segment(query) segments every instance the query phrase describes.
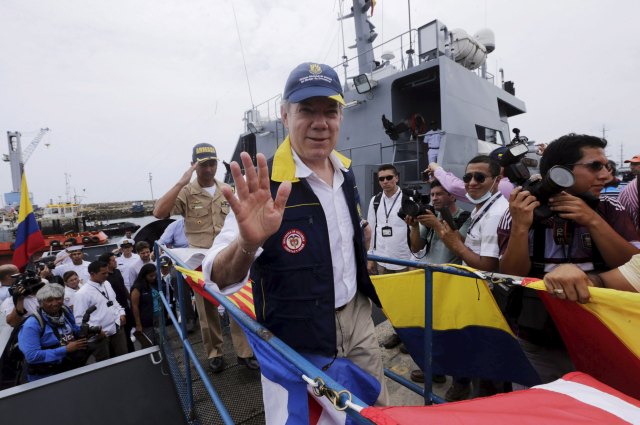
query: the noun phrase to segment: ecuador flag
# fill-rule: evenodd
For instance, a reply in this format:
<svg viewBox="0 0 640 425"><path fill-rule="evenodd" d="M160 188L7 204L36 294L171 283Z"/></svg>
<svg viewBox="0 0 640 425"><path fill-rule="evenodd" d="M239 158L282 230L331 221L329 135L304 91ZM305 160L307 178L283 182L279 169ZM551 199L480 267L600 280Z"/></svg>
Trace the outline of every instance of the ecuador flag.
<svg viewBox="0 0 640 425"><path fill-rule="evenodd" d="M486 282L480 279L433 271L433 341L432 364L434 373L473 378L480 378L514 382L529 386L540 384L540 379L522 351L518 342L499 309ZM425 293L425 269L371 277L386 314L414 360L422 369L424 358Z"/></svg>
<svg viewBox="0 0 640 425"><path fill-rule="evenodd" d="M543 281L537 281L528 285L528 287L537 289L548 311L551 315L564 341L570 356L577 370L588 373L602 382L635 398L640 398L640 293L635 293L595 287L590 288L590 302L584 304L558 299L546 293Z"/></svg>
<svg viewBox="0 0 640 425"><path fill-rule="evenodd" d="M14 245L14 249L12 263L19 268L21 272L24 270L32 255L41 250L45 247L44 239L34 215L33 208L29 198L29 194L25 175L23 172L21 187L21 197L19 209L18 224L16 232L16 240Z"/></svg>

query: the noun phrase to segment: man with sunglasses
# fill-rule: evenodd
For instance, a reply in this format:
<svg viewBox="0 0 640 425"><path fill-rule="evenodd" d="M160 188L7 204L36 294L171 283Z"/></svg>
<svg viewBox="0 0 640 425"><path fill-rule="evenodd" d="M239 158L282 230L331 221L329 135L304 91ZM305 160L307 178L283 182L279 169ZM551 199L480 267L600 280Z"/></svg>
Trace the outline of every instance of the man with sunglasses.
<svg viewBox="0 0 640 425"><path fill-rule="evenodd" d="M498 230L500 250L500 272L508 274L541 278L560 264L567 263L575 264L584 271L602 272L622 265L639 251L640 243L630 218L621 205L617 201L607 197L599 201L599 195L609 175L604 149L607 143L604 139L586 135L568 134L550 143L543 154L539 169L543 177L554 166L561 165L571 169L576 181L570 189L552 196L549 201L549 205L554 214L550 219L534 220L534 211L541 203L529 192L517 187L510 196L509 207L501 221ZM526 288L521 296L528 301L522 304L522 309L511 317L518 330L521 345L543 382L550 382L573 370L573 366L551 319L547 317L544 307L535 294L528 293ZM558 286L553 293L563 294L565 290Z"/></svg>
<svg viewBox="0 0 640 425"><path fill-rule="evenodd" d="M402 204L403 193L398 185L399 177L397 170L392 164L382 164L378 170L378 180L383 192L371 198L369 206L367 220L372 228L372 244L368 254L411 261L415 259L411 253L408 241L408 226L397 214ZM406 266L368 261L368 269L370 274L384 274L402 272L407 270Z"/></svg>
<svg viewBox="0 0 640 425"><path fill-rule="evenodd" d="M498 231L501 250L500 272L521 276L541 277L560 263L577 263L586 271L597 269L605 270L620 266L629 260L631 256L639 252L640 243L630 218L620 203L610 198L598 199L609 175L606 165L608 161L605 155L606 140L594 136L569 134L549 144L543 155L540 165L540 171L543 176L554 166L561 165L571 169L576 181L570 189L551 197L549 204L556 217L540 223L534 223L534 209L541 203L527 191L517 187L510 196L509 208L502 220ZM544 257L533 260L535 246L534 232L544 232ZM567 231L574 235L571 239L562 235Z"/></svg>
<svg viewBox="0 0 640 425"><path fill-rule="evenodd" d="M463 260L464 264L485 271L495 271L498 267L499 250L497 236L497 226L504 212L508 207L507 201L498 189L499 182L501 181L500 166L496 160L486 155L478 155L470 160L463 177L466 193L466 201L471 202L475 207L469 219L470 223L464 240L458 231L453 230L445 223L436 228L440 238L448 248Z"/></svg>

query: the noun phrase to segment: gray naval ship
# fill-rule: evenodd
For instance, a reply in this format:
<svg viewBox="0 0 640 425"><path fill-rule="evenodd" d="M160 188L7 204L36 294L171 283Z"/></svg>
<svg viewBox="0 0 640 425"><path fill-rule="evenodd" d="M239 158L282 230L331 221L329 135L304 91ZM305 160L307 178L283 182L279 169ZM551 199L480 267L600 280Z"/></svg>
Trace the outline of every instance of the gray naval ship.
<svg viewBox="0 0 640 425"><path fill-rule="evenodd" d="M358 53L334 67L343 80L346 105L337 150L351 159L363 203L380 190L375 175L380 164L391 163L399 170L403 186L427 193L422 173L431 158L460 177L468 160L479 153L487 153L499 146L508 145L510 132L508 118L526 112L524 101L515 97L514 83L503 79L504 73L500 70L500 81L487 71L486 58L495 48L493 31L484 29L471 36L461 29L451 29L441 21L435 20L401 34L382 44L373 46L378 33L366 15L371 6L370 0L352 0L351 13L340 18L343 23L352 20L355 27L356 43L352 46ZM279 115L281 95L277 95L244 113L245 131L239 139L231 160L239 161L240 152L245 151L254 157L259 152L270 158L287 134ZM231 183L231 175L227 173L227 182ZM426 140L432 146L428 153ZM437 150L432 147L440 142Z"/></svg>
<svg viewBox="0 0 640 425"><path fill-rule="evenodd" d="M524 102L515 97L513 83L496 80L486 69L486 57L495 47L492 31L484 30L472 36L461 30L454 30L437 20L407 31L384 43L373 46L377 35L366 15L371 6L371 0L352 0L352 12L340 19L343 24L352 20L356 31L356 56L335 66L344 83L346 107L337 150L351 159L363 203L379 190L376 174L379 164L392 163L400 170L403 185L426 192L421 174L429 162L426 141L433 142L427 130L433 130L440 142L439 149L429 151L442 166L460 176L468 160L479 153L486 153L508 143L510 131L508 118L526 111ZM199 331L188 337L200 362L190 364L202 375L193 374L193 388L184 381L191 376L191 367L185 367L186 353L174 328L163 328L163 348L156 346L30 383L0 391L0 402L5 408L7 422L40 423L51 417L48 409L32 409L43 400L54 399L53 394L76 394L75 408L56 412L61 422L102 424L121 423L228 423L206 393L214 386L235 423L252 424L264 423L259 373L235 364L235 355L228 337L225 342L226 371L219 376L206 373L206 355L200 345ZM254 157L259 152L270 158L287 134L279 115L281 95L277 95L245 112L245 132L240 136L231 160L238 161L240 152L247 151ZM397 388L396 404L422 404L422 398ZM118 408L104 410L104 397L95 397L95 388L108 395L108 405ZM414 365L401 363L397 366L409 371ZM189 407L191 394L195 398L193 407ZM439 389L443 393L447 387L443 383ZM122 383L126 383L127 391L122 391ZM390 333L390 325L383 332Z"/></svg>

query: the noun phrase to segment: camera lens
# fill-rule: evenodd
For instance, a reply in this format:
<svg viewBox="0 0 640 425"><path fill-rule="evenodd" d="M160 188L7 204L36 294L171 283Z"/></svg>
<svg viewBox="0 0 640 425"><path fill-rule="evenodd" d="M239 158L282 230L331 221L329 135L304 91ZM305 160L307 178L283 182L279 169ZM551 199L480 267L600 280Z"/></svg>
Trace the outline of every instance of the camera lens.
<svg viewBox="0 0 640 425"><path fill-rule="evenodd" d="M547 180L559 188L564 189L570 188L575 182L575 178L572 172L567 168L560 166L554 166L548 172L545 180Z"/></svg>

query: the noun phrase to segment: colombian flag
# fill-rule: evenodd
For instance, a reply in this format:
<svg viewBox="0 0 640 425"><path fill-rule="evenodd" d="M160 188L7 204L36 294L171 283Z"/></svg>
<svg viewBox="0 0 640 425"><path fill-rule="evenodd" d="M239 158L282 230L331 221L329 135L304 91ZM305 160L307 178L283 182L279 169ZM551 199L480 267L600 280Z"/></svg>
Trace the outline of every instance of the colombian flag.
<svg viewBox="0 0 640 425"><path fill-rule="evenodd" d="M529 386L540 384L540 379L522 351L518 342L500 311L486 282L481 279L433 271L433 330L432 363L434 373L473 378L479 378L514 382ZM424 359L425 289L425 270L417 270L404 273L371 276L385 313L416 363L422 368Z"/></svg>
<svg viewBox="0 0 640 425"><path fill-rule="evenodd" d="M16 234L12 263L16 266L23 272L32 255L41 250L45 247L44 239L36 220L30 200L25 174L22 173L21 196Z"/></svg>
<svg viewBox="0 0 640 425"><path fill-rule="evenodd" d="M589 374L604 383L634 398L640 398L640 293L635 293L595 287L590 287L590 302L584 304L558 299L546 293L544 283L540 280L527 286L538 290L547 310L551 315L558 329L576 369Z"/></svg>

